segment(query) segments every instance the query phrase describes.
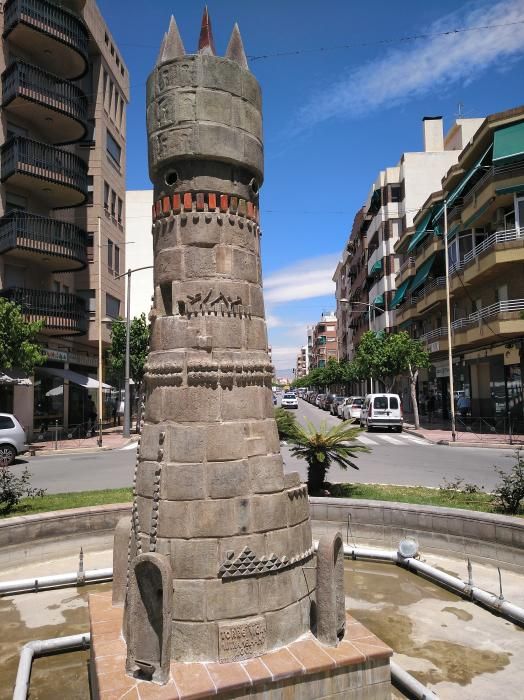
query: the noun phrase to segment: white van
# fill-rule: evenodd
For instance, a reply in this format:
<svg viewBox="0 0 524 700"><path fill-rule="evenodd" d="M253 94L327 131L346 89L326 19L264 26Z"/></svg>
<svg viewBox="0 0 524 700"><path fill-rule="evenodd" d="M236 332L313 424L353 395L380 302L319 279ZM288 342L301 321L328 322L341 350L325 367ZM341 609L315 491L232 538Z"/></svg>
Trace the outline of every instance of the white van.
<svg viewBox="0 0 524 700"><path fill-rule="evenodd" d="M370 394L366 396L364 404L362 407L360 417L360 426L365 428L369 431L375 428L391 428L401 433L403 429L403 413L399 394L384 394Z"/></svg>

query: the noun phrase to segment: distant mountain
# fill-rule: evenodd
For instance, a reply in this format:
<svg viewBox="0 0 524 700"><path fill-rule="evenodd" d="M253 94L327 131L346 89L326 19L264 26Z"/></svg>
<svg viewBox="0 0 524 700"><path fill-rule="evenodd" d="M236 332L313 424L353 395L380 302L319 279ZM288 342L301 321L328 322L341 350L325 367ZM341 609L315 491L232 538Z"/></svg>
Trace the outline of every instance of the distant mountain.
<svg viewBox="0 0 524 700"><path fill-rule="evenodd" d="M289 378L291 381L293 377L293 369L278 369L277 368L276 373L277 378Z"/></svg>

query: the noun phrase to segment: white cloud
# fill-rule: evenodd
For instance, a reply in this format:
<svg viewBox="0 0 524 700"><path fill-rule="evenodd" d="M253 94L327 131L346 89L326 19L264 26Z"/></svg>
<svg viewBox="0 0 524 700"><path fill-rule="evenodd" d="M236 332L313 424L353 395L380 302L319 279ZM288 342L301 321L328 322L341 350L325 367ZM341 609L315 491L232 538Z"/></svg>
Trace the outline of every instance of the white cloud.
<svg viewBox="0 0 524 700"><path fill-rule="evenodd" d="M335 117L359 116L379 108L395 106L411 98L444 88L454 83L472 80L479 76L481 72L522 55L524 51L524 24L510 24L524 19L524 0L502 0L493 4L485 2L469 5L465 12L458 11L419 31L425 34L433 34L446 31L452 27L465 28L499 25L486 30L472 31L423 39L410 43L408 49L393 49L380 57L359 67L347 74L330 88L322 87L300 111L299 123L305 128Z"/></svg>
<svg viewBox="0 0 524 700"><path fill-rule="evenodd" d="M300 261L288 267L282 269L270 275L264 279L264 297L267 303L274 304L334 294L335 287L332 277L339 258L338 254L328 254Z"/></svg>
<svg viewBox="0 0 524 700"><path fill-rule="evenodd" d="M272 346L272 360L277 370L293 369L296 365L296 359L299 352L299 347L276 347Z"/></svg>

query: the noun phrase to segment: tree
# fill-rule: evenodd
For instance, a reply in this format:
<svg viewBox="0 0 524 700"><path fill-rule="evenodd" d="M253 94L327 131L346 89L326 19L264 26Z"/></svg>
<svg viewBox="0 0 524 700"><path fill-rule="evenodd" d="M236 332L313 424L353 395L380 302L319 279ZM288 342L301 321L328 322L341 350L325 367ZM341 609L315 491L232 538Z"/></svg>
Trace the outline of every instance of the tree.
<svg viewBox="0 0 524 700"><path fill-rule="evenodd" d="M361 430L348 422L336 425L329 430L324 422L319 428L308 422L305 428L297 423L295 431L287 437L288 442L292 444L291 455L305 459L308 465L308 490L310 494L322 493L325 488L325 480L327 472L332 463L338 464L343 469L350 467L354 469L359 469L353 460L357 458L357 452L370 452L367 447L353 442Z"/></svg>
<svg viewBox="0 0 524 700"><path fill-rule="evenodd" d="M43 327L43 322L28 322L24 319L21 308L15 303L0 297L0 369L6 369L17 368L29 375L33 373L36 366L46 363L46 356L41 352L40 347L36 340L37 335Z"/></svg>
<svg viewBox="0 0 524 700"><path fill-rule="evenodd" d="M140 316L133 318L130 325L130 376L138 387L143 380L144 368L149 349L149 327L144 313ZM111 325L111 345L108 351L108 374L110 381L121 385L125 378L126 324L118 320Z"/></svg>
<svg viewBox="0 0 524 700"><path fill-rule="evenodd" d="M413 405L415 427L419 428L419 418L416 391L419 370L429 366L429 354L419 340L414 339L405 331L389 334L379 334L369 331L363 335L356 354L356 362L360 371L364 376L383 381L387 393L392 392L398 377L408 375L410 383L410 392Z"/></svg>

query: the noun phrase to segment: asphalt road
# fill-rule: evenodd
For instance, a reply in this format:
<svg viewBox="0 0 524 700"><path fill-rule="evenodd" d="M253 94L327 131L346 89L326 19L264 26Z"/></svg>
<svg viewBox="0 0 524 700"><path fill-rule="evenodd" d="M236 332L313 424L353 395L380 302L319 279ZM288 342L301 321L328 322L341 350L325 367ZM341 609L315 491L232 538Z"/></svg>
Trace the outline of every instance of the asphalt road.
<svg viewBox="0 0 524 700"><path fill-rule="evenodd" d="M512 464L513 451L509 450L434 445L406 434L374 433L362 433L362 445L365 441L371 450L370 454L360 453L357 462L360 470L347 472L335 466L330 469L328 479L334 482L384 483L410 485L439 486L444 478L452 480L459 476L467 483L474 483L490 490L498 480L493 468L494 464L509 470ZM35 487L47 489L47 493L55 493L125 487L131 486L135 460L135 449L124 449L92 453L31 457L18 460L12 470L20 474L27 465L32 475L31 483ZM299 409L294 412L300 422L304 423L306 419L318 425L323 421L330 425L338 423L338 419L299 399ZM305 480L307 472L305 462L292 457L287 446L283 444L282 451L286 472L298 471Z"/></svg>

